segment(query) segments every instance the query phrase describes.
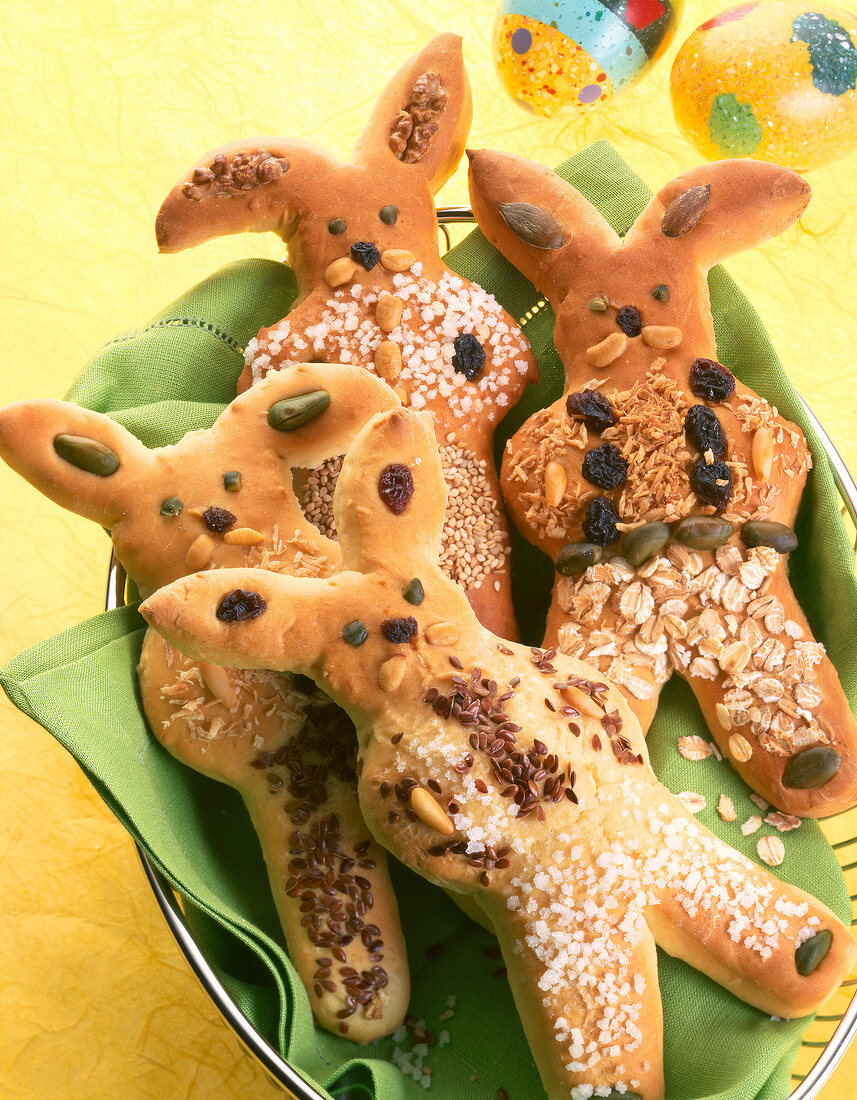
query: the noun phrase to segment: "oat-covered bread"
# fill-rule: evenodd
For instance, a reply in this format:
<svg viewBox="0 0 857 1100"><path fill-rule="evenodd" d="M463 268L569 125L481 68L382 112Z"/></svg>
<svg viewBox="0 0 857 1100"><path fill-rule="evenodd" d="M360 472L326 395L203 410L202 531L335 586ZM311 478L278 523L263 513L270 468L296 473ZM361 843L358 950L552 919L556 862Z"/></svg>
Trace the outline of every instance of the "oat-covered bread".
<svg viewBox="0 0 857 1100"><path fill-rule="evenodd" d="M289 315L251 340L239 389L245 388L285 361L314 359L360 364L390 383L405 404L433 413L449 494L441 567L466 589L479 618L500 635L516 637L509 582L509 540L492 453L493 429L536 375L535 360L519 327L489 293L449 269L440 257L433 197L459 164L473 111L459 37L444 33L404 64L382 93L348 164L311 145L285 138L256 139L235 143L205 155L166 198L156 221L160 251L173 252L221 234L249 230L277 232L286 242L300 292ZM313 474L313 485L331 493L339 466L335 462ZM318 509L317 521L332 536L335 530L329 507Z"/></svg>
<svg viewBox="0 0 857 1100"><path fill-rule="evenodd" d="M385 855L363 823L356 797L354 729L348 717L307 682L266 670L241 670L187 660L149 630L138 669L143 707L154 736L179 760L240 791L258 833L290 954L306 987L315 1016L322 1026L361 1042L386 1035L402 1023L409 996L407 962ZM371 414L400 404L390 389L357 367L303 363L272 374L253 391L235 400L209 430L188 433L177 445L151 450L109 417L60 401L26 401L0 410L0 456L53 500L109 528L117 555L144 595L192 570L255 565L303 576L326 576L340 566L340 550L303 517L292 483L292 470L342 453ZM306 892L324 887L324 904L306 905Z"/></svg>
<svg viewBox="0 0 857 1100"><path fill-rule="evenodd" d="M788 582L788 554L797 542L792 528L811 459L802 433L718 362L707 288L707 271L716 261L783 231L797 219L810 200L807 183L786 169L748 159L703 165L664 185L622 240L581 194L547 169L510 155L480 150L469 155L473 209L485 234L543 293L556 312L555 342L565 368L565 393L553 405L533 415L507 444L501 478L509 512L524 536L551 556L557 572L545 643L595 664L620 686L646 731L664 683L676 671L691 684L718 746L748 783L781 810L804 816L823 816L848 808L857 800L857 742L854 719L825 648L815 641Z"/></svg>
<svg viewBox="0 0 857 1100"><path fill-rule="evenodd" d="M549 1097L663 1097L661 1014L655 942L766 1012L787 1018L811 1012L837 987L857 953L851 933L826 907L757 866L702 827L654 777L638 722L623 697L611 683L577 659L502 642L479 624L463 593L437 566L444 510L443 474L429 417L403 408L377 415L360 433L345 458L334 501L345 570L329 578L293 578L259 570L225 570L188 576L150 597L140 610L170 642L198 659L300 671L346 708L357 726L360 805L373 833L385 847L427 879L470 897L496 928L512 989Z"/></svg>

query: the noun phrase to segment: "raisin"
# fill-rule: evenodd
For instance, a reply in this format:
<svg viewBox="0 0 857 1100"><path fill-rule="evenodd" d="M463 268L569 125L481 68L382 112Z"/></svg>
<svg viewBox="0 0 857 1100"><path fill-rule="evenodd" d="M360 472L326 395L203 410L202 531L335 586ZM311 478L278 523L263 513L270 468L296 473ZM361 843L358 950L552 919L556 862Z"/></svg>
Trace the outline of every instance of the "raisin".
<svg viewBox="0 0 857 1100"><path fill-rule="evenodd" d="M608 497L596 497L591 500L587 506L585 518L583 522L583 532L589 541L600 546L606 546L615 543L620 537L620 533L615 526L619 520L619 516L613 503Z"/></svg>
<svg viewBox="0 0 857 1100"><path fill-rule="evenodd" d="M381 498L387 506L395 515L399 515L405 510L414 492L414 484L412 476L407 466L399 463L395 463L387 466L381 473L378 484L378 491Z"/></svg>
<svg viewBox="0 0 857 1100"><path fill-rule="evenodd" d="M266 610L267 602L260 594L237 589L226 594L221 601L216 612L217 619L224 622L233 622L244 621L255 618Z"/></svg>
<svg viewBox="0 0 857 1100"><path fill-rule="evenodd" d="M688 440L697 451L703 455L710 450L715 458L720 458L726 453L727 447L726 437L718 418L712 409L704 405L693 405L685 416L685 433Z"/></svg>
<svg viewBox="0 0 857 1100"><path fill-rule="evenodd" d="M616 316L616 322L626 335L630 337L635 337L640 335L642 328L642 319L638 310L632 306L626 306L619 309Z"/></svg>
<svg viewBox="0 0 857 1100"><path fill-rule="evenodd" d="M484 348L473 334L465 333L458 336L454 341L454 354L452 360L453 367L457 372L461 373L470 381L474 381L480 374L485 364L486 358Z"/></svg>
<svg viewBox="0 0 857 1100"><path fill-rule="evenodd" d="M568 415L573 417L578 416L582 417L588 430L594 433L598 433L615 424L616 418L609 404L602 394L596 391L587 390L572 393L567 396L566 405Z"/></svg>
<svg viewBox="0 0 857 1100"><path fill-rule="evenodd" d="M722 509L726 507L730 499L732 486L732 476L728 466L718 461L708 464L702 459L695 464L690 473L690 483L697 497L703 504L710 505L718 509ZM719 480L726 484L718 484Z"/></svg>
<svg viewBox="0 0 857 1100"><path fill-rule="evenodd" d="M690 369L690 388L695 396L714 402L725 401L735 390L735 379L729 370L717 362L709 359L698 358Z"/></svg>
<svg viewBox="0 0 857 1100"><path fill-rule="evenodd" d="M583 476L590 482L603 489L613 489L624 483L627 477L627 463L617 448L609 443L605 443L600 446L589 450L585 455L582 467Z"/></svg>
<svg viewBox="0 0 857 1100"><path fill-rule="evenodd" d="M211 506L204 512L202 517L207 527L212 531L216 533L223 533L235 524L237 517L227 510L216 506Z"/></svg>
<svg viewBox="0 0 857 1100"><path fill-rule="evenodd" d="M408 617L388 619L381 622L381 631L387 640L397 644L409 641L417 632L418 626L414 617Z"/></svg>
<svg viewBox="0 0 857 1100"><path fill-rule="evenodd" d="M350 251L352 259L363 266L367 270L371 270L380 261L380 253L376 246L370 242L362 241L358 241L351 245Z"/></svg>

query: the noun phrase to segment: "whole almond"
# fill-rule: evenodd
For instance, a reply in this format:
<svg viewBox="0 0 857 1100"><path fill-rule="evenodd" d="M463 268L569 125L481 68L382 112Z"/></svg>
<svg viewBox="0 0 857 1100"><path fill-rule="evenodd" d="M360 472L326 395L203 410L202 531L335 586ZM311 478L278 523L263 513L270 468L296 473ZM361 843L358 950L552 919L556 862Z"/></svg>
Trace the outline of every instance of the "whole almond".
<svg viewBox="0 0 857 1100"><path fill-rule="evenodd" d="M453 646L459 641L460 635L459 627L455 623L449 622L439 622L431 624L425 628L424 637L429 644L437 646Z"/></svg>
<svg viewBox="0 0 857 1100"><path fill-rule="evenodd" d="M761 481L767 481L770 477L772 471L774 452L774 444L771 430L766 427L760 427L754 434L752 442L752 459L755 476Z"/></svg>
<svg viewBox="0 0 857 1100"><path fill-rule="evenodd" d="M381 253L380 260L381 264L386 270L397 273L406 271L415 263L416 259L415 255L411 252L403 249L388 249Z"/></svg>
<svg viewBox="0 0 857 1100"><path fill-rule="evenodd" d="M395 691L403 681L406 670L406 658L404 654L396 654L384 662L380 667L378 677L378 684L385 693Z"/></svg>
<svg viewBox="0 0 857 1100"><path fill-rule="evenodd" d="M378 345L374 354L374 362L377 373L382 378L388 381L394 381L399 377L402 366L402 359L400 347L395 341L385 340Z"/></svg>
<svg viewBox="0 0 857 1100"><path fill-rule="evenodd" d="M376 306L375 316L379 328L384 332L389 333L398 325L401 320L403 309L403 300L389 293L385 293L380 296Z"/></svg>
<svg viewBox="0 0 857 1100"><path fill-rule="evenodd" d="M232 545L255 545L263 541L264 536L258 531L252 528L246 527L232 529L224 533L223 538L224 543Z"/></svg>
<svg viewBox="0 0 857 1100"><path fill-rule="evenodd" d="M545 502L548 508L558 507L565 493L567 482L566 474L562 466L554 461L549 461L546 466L544 475L545 491Z"/></svg>
<svg viewBox="0 0 857 1100"><path fill-rule="evenodd" d="M589 347L586 352L587 360L592 367L599 369L606 367L622 355L627 347L628 340L624 333L616 332L609 335L597 344Z"/></svg>
<svg viewBox="0 0 857 1100"><path fill-rule="evenodd" d="M350 282L357 270L357 265L350 257L345 256L339 258L331 263L325 271L324 276L325 281L329 286L334 287L340 286Z"/></svg>
<svg viewBox="0 0 857 1100"><path fill-rule="evenodd" d="M680 345L682 341L682 330L674 326L647 325L642 328L641 334L642 342L649 347L665 350L674 348Z"/></svg>
<svg viewBox="0 0 857 1100"><path fill-rule="evenodd" d="M198 666L204 685L212 696L224 704L228 709L233 710L237 707L239 700L237 693L226 669L222 666L200 662Z"/></svg>
<svg viewBox="0 0 857 1100"><path fill-rule="evenodd" d="M691 230L705 213L710 199L710 185L706 184L690 188L680 194L669 204L662 218L661 227L664 235L671 238L682 236Z"/></svg>
<svg viewBox="0 0 857 1100"><path fill-rule="evenodd" d="M188 549L185 560L186 567L192 572L203 569L211 560L215 544L213 539L207 533L201 533Z"/></svg>

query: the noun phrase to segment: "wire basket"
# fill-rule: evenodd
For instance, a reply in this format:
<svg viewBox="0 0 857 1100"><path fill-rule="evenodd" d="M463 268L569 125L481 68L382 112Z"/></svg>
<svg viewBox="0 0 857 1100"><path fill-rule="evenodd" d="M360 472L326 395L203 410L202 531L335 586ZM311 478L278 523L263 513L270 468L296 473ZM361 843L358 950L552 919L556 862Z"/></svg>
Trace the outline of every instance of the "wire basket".
<svg viewBox="0 0 857 1100"><path fill-rule="evenodd" d="M257 1061L273 1083L295 1100L325 1100L313 1084L285 1060L252 1025L233 1000L193 936L183 913L184 900L138 846L137 850L147 880L171 932L196 977L244 1049ZM857 1032L857 975L847 978L816 1017L804 1037L792 1074L793 1089L788 1100L809 1100L817 1095L833 1072ZM841 499L843 514L857 530L857 484L819 421L801 397L802 406L830 462ZM851 926L857 925L857 808L827 820L846 826L848 837L831 844L842 871L852 906ZM113 555L109 566L105 610L112 610L125 604L126 573ZM474 221L471 209L462 206L438 208L438 222L448 249L451 243L448 225L471 225ZM522 330L546 303L539 299L518 322ZM339 1100L349 1100L348 1092L339 1092Z"/></svg>

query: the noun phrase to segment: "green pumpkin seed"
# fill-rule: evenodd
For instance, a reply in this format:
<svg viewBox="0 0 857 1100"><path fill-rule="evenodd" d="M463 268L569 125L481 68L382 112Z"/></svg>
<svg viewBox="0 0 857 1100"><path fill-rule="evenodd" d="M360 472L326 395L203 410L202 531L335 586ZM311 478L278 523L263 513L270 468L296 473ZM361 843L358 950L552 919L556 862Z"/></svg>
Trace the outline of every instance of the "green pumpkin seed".
<svg viewBox="0 0 857 1100"><path fill-rule="evenodd" d="M670 294L669 287L665 284L659 284L652 289L651 293L653 298L662 302L668 302L670 299Z"/></svg>
<svg viewBox="0 0 857 1100"><path fill-rule="evenodd" d="M225 490L229 492L238 492L241 488L242 480L240 471L231 471L224 474L223 481Z"/></svg>
<svg viewBox="0 0 857 1100"><path fill-rule="evenodd" d="M277 431L293 431L319 416L330 405L330 393L324 390L318 390L290 398L284 399L274 404L268 412L268 424Z"/></svg>
<svg viewBox="0 0 857 1100"><path fill-rule="evenodd" d="M340 217L331 221L328 225L328 232L334 235L340 235L346 231L346 224Z"/></svg>
<svg viewBox="0 0 857 1100"><path fill-rule="evenodd" d="M606 297L601 295L591 298L588 304L590 310L596 312L604 312L608 309L609 303Z"/></svg>
<svg viewBox="0 0 857 1100"><path fill-rule="evenodd" d="M705 184L692 187L678 195L667 208L662 219L661 226L663 234L670 238L682 236L691 230L698 222L706 211L710 197L710 184Z"/></svg>
<svg viewBox="0 0 857 1100"><path fill-rule="evenodd" d="M116 472L120 464L118 456L103 443L84 437L67 434L61 434L54 439L54 449L61 458L83 471L102 477L107 477Z"/></svg>
<svg viewBox="0 0 857 1100"><path fill-rule="evenodd" d="M183 503L178 497L169 497L164 500L160 508L160 515L166 517L170 517L178 515L182 511Z"/></svg>
<svg viewBox="0 0 857 1100"><path fill-rule="evenodd" d="M524 242L536 248L551 250L561 247L565 241L561 227L553 215L543 208L529 203L521 202L499 204L499 212L511 230Z"/></svg>
<svg viewBox="0 0 857 1100"><path fill-rule="evenodd" d="M345 626L342 632L342 638L349 644L353 646L358 647L364 643L368 637L368 631L364 624L359 620L353 620Z"/></svg>
<svg viewBox="0 0 857 1100"><path fill-rule="evenodd" d="M589 543L570 543L560 549L555 564L556 571L563 576L575 576L581 574L590 566L600 562L603 552L603 548L597 544Z"/></svg>
<svg viewBox="0 0 857 1100"><path fill-rule="evenodd" d="M398 213L398 209L396 205L389 204L391 205L385 205L379 212L379 217L382 222L391 226L396 224Z"/></svg>
<svg viewBox="0 0 857 1100"><path fill-rule="evenodd" d="M637 1093L626 1091L621 1093L616 1090L611 1090L603 1100L642 1100L642 1097Z"/></svg>
<svg viewBox="0 0 857 1100"><path fill-rule="evenodd" d="M713 516L692 516L681 521L675 531L675 537L677 541L695 550L714 550L728 541L734 531L734 524L724 519Z"/></svg>
<svg viewBox="0 0 857 1100"><path fill-rule="evenodd" d="M660 552L670 539L671 535L671 530L668 524L659 521L644 525L630 532L626 535L622 544L622 554L631 565L636 567L647 561Z"/></svg>
<svg viewBox="0 0 857 1100"><path fill-rule="evenodd" d="M403 594L405 600L410 603L417 606L421 604L425 597L424 589L421 582L418 578L414 578L404 587Z"/></svg>
<svg viewBox="0 0 857 1100"><path fill-rule="evenodd" d="M839 771L842 761L840 755L831 746L817 745L803 751L789 760L784 769L782 779L783 786L792 789L812 789L827 783Z"/></svg>
<svg viewBox="0 0 857 1100"><path fill-rule="evenodd" d="M829 930L821 930L798 947L795 952L795 963L798 973L802 976L810 976L826 956L832 944L833 936Z"/></svg>
<svg viewBox="0 0 857 1100"><path fill-rule="evenodd" d="M788 554L797 547L797 538L793 530L785 524L772 521L758 520L753 520L744 525L741 532L741 539L748 547L765 546L771 547L781 554Z"/></svg>

